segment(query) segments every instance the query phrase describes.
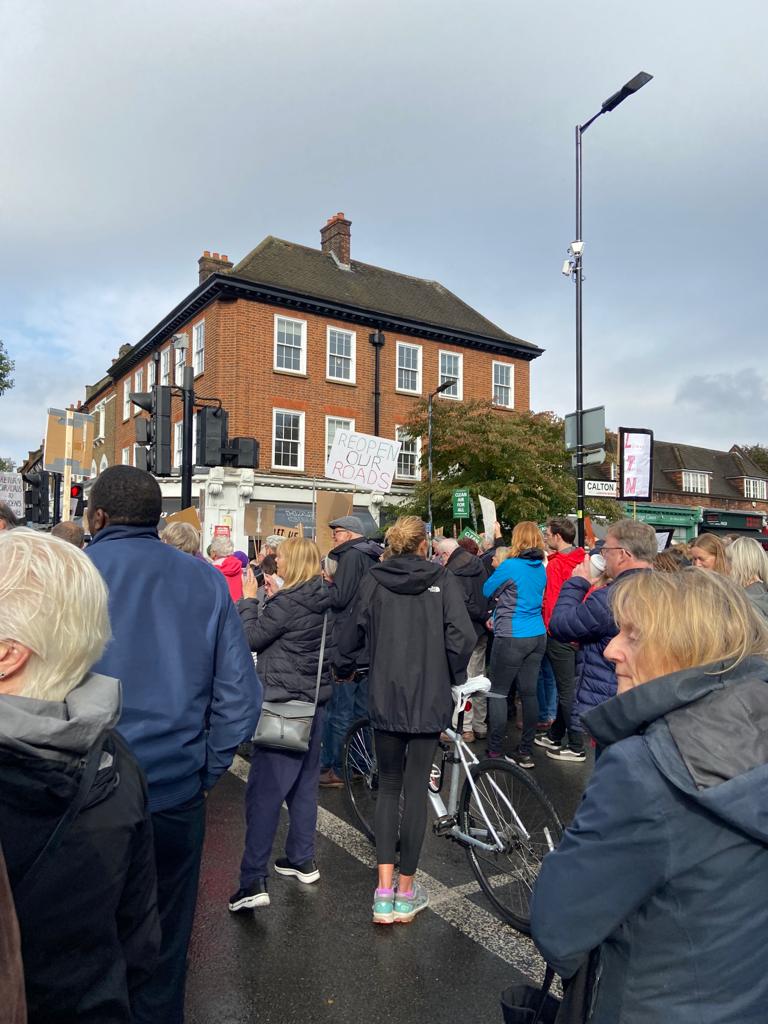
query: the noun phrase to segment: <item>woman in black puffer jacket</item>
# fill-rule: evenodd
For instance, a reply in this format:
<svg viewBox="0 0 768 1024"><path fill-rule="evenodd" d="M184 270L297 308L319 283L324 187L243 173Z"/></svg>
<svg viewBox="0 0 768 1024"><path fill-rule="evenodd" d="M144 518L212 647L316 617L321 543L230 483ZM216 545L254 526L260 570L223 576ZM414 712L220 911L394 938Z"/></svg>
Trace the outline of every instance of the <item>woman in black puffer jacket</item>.
<svg viewBox="0 0 768 1024"><path fill-rule="evenodd" d="M323 730L324 705L332 694L328 673L329 645L326 640L317 710L314 717L309 748L306 753L256 747L253 752L246 792L246 841L241 865L239 890L229 899L229 910L234 911L269 905L267 886L268 863L283 801L288 805L290 825L286 840L286 856L275 861L275 871L305 883L315 883L320 877L314 857L321 738ZM324 621L331 600L322 578L319 551L314 542L298 537L284 542L277 552L278 576L268 579L269 595L261 613L257 601L249 598L255 587L251 573L245 585L245 598L238 607L251 650L257 652L259 674L264 686L264 700L277 702L292 700L314 702Z"/></svg>

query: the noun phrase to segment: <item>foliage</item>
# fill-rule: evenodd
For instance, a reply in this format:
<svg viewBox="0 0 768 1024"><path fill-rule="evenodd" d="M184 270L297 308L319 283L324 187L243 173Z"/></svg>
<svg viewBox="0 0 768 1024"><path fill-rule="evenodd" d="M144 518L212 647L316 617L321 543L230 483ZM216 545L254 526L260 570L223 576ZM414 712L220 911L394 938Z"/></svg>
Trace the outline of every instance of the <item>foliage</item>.
<svg viewBox="0 0 768 1024"><path fill-rule="evenodd" d="M752 445L743 445L739 446L763 471L768 473L768 447L758 444Z"/></svg>
<svg viewBox="0 0 768 1024"><path fill-rule="evenodd" d="M432 501L435 526L452 532L452 491L457 488L469 488L481 527L478 493L495 501L499 521L506 534L520 520L531 520L542 523L550 516L575 512L576 489L569 456L564 449L564 421L551 412L533 413L502 412L486 402L474 401L459 403L436 399L433 404L433 476ZM427 477L427 402L417 405L406 427L410 437L422 437L422 466ZM400 507L397 512L427 516L428 485L426 478L415 486L413 495L406 508ZM608 516L612 520L620 515L618 504L608 499L589 502L587 514Z"/></svg>
<svg viewBox="0 0 768 1024"><path fill-rule="evenodd" d="M0 397L7 391L11 389L14 385L14 380L11 376L15 368L15 364L8 355L4 343L0 339Z"/></svg>
<svg viewBox="0 0 768 1024"><path fill-rule="evenodd" d="M0 457L0 472L14 472L16 468L16 464L13 459Z"/></svg>

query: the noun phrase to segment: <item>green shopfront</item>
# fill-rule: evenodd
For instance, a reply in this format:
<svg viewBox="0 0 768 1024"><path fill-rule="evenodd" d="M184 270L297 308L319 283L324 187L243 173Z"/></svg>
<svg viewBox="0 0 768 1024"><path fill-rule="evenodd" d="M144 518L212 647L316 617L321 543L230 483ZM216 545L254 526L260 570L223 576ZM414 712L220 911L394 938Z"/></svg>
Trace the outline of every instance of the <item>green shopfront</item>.
<svg viewBox="0 0 768 1024"><path fill-rule="evenodd" d="M622 504L625 516L643 521L658 529L674 529L673 542L686 542L696 537L700 531L699 525L703 518L703 510L699 507L692 507L636 503L630 502Z"/></svg>

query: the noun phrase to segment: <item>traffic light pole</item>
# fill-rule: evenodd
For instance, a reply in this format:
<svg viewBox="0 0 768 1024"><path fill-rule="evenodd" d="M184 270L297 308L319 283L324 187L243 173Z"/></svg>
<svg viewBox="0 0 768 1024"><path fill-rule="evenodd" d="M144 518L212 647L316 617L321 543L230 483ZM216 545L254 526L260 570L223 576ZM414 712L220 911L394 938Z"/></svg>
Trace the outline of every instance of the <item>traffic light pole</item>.
<svg viewBox="0 0 768 1024"><path fill-rule="evenodd" d="M182 392L183 404L182 462L181 487L181 509L192 507L192 476L194 464L193 439L194 393L194 368L185 364L183 372Z"/></svg>

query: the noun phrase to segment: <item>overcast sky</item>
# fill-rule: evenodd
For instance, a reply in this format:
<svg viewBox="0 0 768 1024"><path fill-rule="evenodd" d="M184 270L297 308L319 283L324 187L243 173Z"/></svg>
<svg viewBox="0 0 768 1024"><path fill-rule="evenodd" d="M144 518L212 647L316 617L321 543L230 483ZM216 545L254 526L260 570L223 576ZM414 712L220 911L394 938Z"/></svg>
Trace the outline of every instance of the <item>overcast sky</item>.
<svg viewBox="0 0 768 1024"><path fill-rule="evenodd" d="M0 399L0 455L21 458L42 439L45 409L84 398L84 386L101 378L121 343L136 341L197 284L197 259L206 248L240 258L268 234L319 247L319 227L339 209L352 220L352 258L439 281L505 329L548 350L532 367L532 406L564 414L574 408L574 285L559 272L574 231L574 127L640 69L656 76L641 92L595 123L584 137L584 406L606 404L608 426L650 426L660 439L726 448L735 442L768 441L765 283L768 197L768 7L763 0L645 0L643 4L434 0L162 0L0 1L0 139L0 334L16 363L16 387Z"/></svg>

